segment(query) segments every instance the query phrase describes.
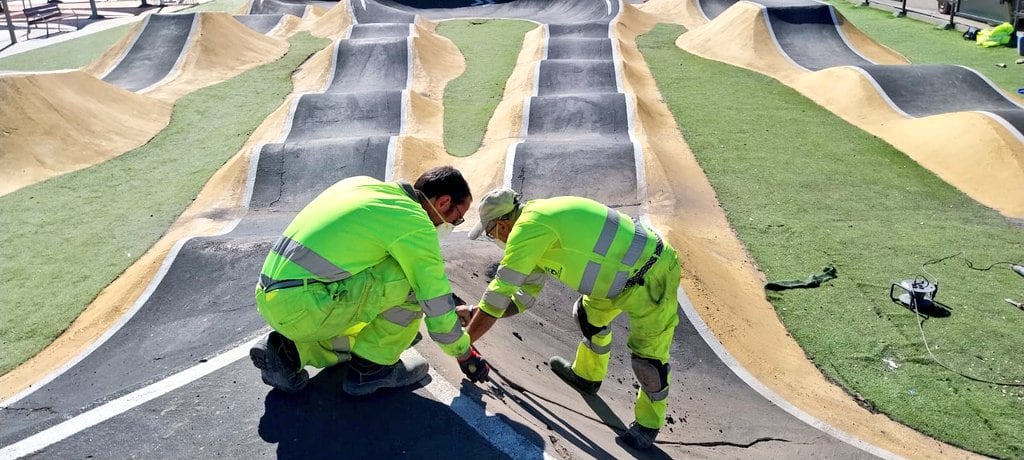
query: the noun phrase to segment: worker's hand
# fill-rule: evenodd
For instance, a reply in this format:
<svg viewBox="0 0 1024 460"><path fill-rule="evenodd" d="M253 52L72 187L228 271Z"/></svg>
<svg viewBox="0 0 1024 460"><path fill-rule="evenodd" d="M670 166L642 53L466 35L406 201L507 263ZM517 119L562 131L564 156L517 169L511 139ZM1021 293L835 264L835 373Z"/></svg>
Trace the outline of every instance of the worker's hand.
<svg viewBox="0 0 1024 460"><path fill-rule="evenodd" d="M460 320L463 327L467 326L474 316L478 309L475 305L461 305L456 307L455 311Z"/></svg>
<svg viewBox="0 0 1024 460"><path fill-rule="evenodd" d="M458 358L458 362L461 369L470 381L475 382L480 382L487 381L490 370L490 366L475 349L474 347L470 347L469 351L462 357Z"/></svg>

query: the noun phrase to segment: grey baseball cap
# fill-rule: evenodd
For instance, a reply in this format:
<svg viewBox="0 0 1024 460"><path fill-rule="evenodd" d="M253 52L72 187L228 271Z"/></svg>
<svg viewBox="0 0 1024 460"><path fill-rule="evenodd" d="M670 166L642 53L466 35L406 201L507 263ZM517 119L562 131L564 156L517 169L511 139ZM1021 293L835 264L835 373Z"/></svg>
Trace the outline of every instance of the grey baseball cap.
<svg viewBox="0 0 1024 460"><path fill-rule="evenodd" d="M488 225L503 216L512 212L515 208L519 200L519 194L513 190L506 188L499 188L489 192L482 198L478 207L480 221L471 230L468 237L474 240L481 236Z"/></svg>

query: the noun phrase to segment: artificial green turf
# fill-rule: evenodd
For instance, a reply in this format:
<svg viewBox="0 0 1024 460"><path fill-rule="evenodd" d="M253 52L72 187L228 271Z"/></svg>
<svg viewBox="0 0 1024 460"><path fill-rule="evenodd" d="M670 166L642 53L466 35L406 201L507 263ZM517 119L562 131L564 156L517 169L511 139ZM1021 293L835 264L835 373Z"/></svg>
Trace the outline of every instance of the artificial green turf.
<svg viewBox="0 0 1024 460"><path fill-rule="evenodd" d="M833 5L855 26L876 41L902 54L915 64L950 64L963 65L980 72L1009 93L1015 95L1018 88L1024 88L1024 65L1015 64L1018 54L1016 48L1003 46L984 48L972 41L963 40L961 32L954 30L943 30L932 24L906 17L902 18L894 17L892 13L869 7L855 5L846 0L827 0ZM996 65L1003 64L1005 68Z"/></svg>
<svg viewBox="0 0 1024 460"><path fill-rule="evenodd" d="M86 65L96 59L127 33L130 25L123 25L117 27L87 35L71 40L46 46L6 57L0 59L0 70L9 71L46 71L66 69L75 69Z"/></svg>
<svg viewBox="0 0 1024 460"><path fill-rule="evenodd" d="M104 288L155 243L193 199L215 171L231 157L269 113L279 106L292 89L291 75L298 65L329 42L301 32L290 40L290 51L281 59L246 72L230 80L189 94L176 102L169 125L146 145L106 162L23 188L0 198L0 279L5 281L0 293L0 375L7 372L52 342Z"/></svg>
<svg viewBox="0 0 1024 460"><path fill-rule="evenodd" d="M0 59L0 70L7 71L45 71L80 68L90 63L101 55L126 34L131 25L124 25L90 34L71 40L46 46L6 57ZM238 12L247 0L215 0L210 2L188 7L180 11L180 13L210 11Z"/></svg>
<svg viewBox="0 0 1024 460"><path fill-rule="evenodd" d="M673 42L684 30L678 26L660 25L637 41L665 99L736 231L769 280L802 279L833 263L840 277L816 289L791 290L767 295L787 328L823 373L888 416L937 438L983 454L1006 458L1024 458L1024 393L1023 388L971 381L935 364L924 347L915 314L888 299L891 283L921 275L939 283L938 300L950 307L952 315L924 320L924 331L937 359L955 369L981 379L1020 384L1024 381L1024 313L1003 301L1024 296L1024 280L1003 264L986 271L970 270L966 260L981 268L996 262L1024 262L1024 230L993 211L976 203L886 143L850 125L793 90L764 75L693 56L677 48ZM923 267L926 261L960 253L964 255Z"/></svg>
<svg viewBox="0 0 1024 460"><path fill-rule="evenodd" d="M514 67L524 40L524 34L538 26L534 23L514 20L454 20L440 23L437 28L438 33L450 39L459 46L466 61L466 67L474 69L449 82L444 95L444 142L448 153L457 156L467 156L473 153L480 147L488 123L502 97L504 86Z"/></svg>
<svg viewBox="0 0 1024 460"><path fill-rule="evenodd" d="M226 12L234 14L243 14L243 7L248 4L248 0L214 0L211 1L191 6L182 9L178 12L184 13L195 12Z"/></svg>

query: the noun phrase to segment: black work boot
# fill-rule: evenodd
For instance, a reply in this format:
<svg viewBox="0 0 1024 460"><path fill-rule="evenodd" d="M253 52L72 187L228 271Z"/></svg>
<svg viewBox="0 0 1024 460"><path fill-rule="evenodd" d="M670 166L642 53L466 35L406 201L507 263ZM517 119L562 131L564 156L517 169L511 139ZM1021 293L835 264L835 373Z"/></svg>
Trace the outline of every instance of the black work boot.
<svg viewBox="0 0 1024 460"><path fill-rule="evenodd" d="M429 366L424 359L416 357L408 357L392 365L383 365L372 362L353 354L349 370L342 385L343 392L353 396L361 396L368 395L380 389L387 388L398 388L412 385L420 381L428 374Z"/></svg>
<svg viewBox="0 0 1024 460"><path fill-rule="evenodd" d="M618 436L623 442L631 447L641 450L649 449L654 443L655 439L658 435L660 430L645 427L634 421L630 426L629 429Z"/></svg>
<svg viewBox="0 0 1024 460"><path fill-rule="evenodd" d="M307 384L309 379L307 371L301 367L297 350L293 342L276 331L272 331L262 340L250 349L250 357L254 365L260 369L263 382L277 389L290 393L294 393L303 389Z"/></svg>
<svg viewBox="0 0 1024 460"><path fill-rule="evenodd" d="M575 373L571 368L572 364L567 360L558 356L554 356L549 359L549 366L553 372L565 382L576 390L581 393L592 395L597 394L601 385L600 381L597 382L584 379Z"/></svg>

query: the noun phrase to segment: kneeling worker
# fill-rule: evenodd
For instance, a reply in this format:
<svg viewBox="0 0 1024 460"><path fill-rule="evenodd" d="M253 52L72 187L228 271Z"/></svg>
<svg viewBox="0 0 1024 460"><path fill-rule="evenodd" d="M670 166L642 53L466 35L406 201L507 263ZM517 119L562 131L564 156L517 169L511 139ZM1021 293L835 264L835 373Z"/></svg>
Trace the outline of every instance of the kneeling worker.
<svg viewBox="0 0 1024 460"><path fill-rule="evenodd" d="M472 201L471 191L460 172L450 167L437 167L426 172L412 185L400 182L385 183L369 177L353 177L342 180L320 194L295 217L266 257L256 290L256 304L261 315L274 330L249 352L265 383L286 392L297 392L306 386L309 378L304 366L323 368L350 361L350 369L341 387L350 395L366 395L382 388L404 387L421 381L428 372L428 364L421 359L400 360L400 354L414 343L423 315L430 336L446 354L457 357L463 371L473 381L485 380L490 367L474 350L459 318L468 319L466 306L457 312L440 250L439 233L448 233L461 222Z"/></svg>
<svg viewBox="0 0 1024 460"><path fill-rule="evenodd" d="M504 256L479 305L480 313L474 315L467 329L474 342L489 330L497 318L513 315L531 306L542 288L545 275L553 277L583 295L574 303L573 312L584 337L572 363L559 356L550 357L549 364L555 374L580 393L596 394L607 373L612 339L610 324L623 311L629 316L630 332L627 344L631 351L632 368L640 386L635 405L635 420L620 438L626 444L643 450L650 447L664 424L669 390L669 351L678 321L676 294L680 277L680 267L676 251L664 243L654 231L608 207L590 199L567 196L521 202L517 193L507 188L488 192L479 205L480 221L469 234L471 240L485 235L504 248Z"/></svg>

